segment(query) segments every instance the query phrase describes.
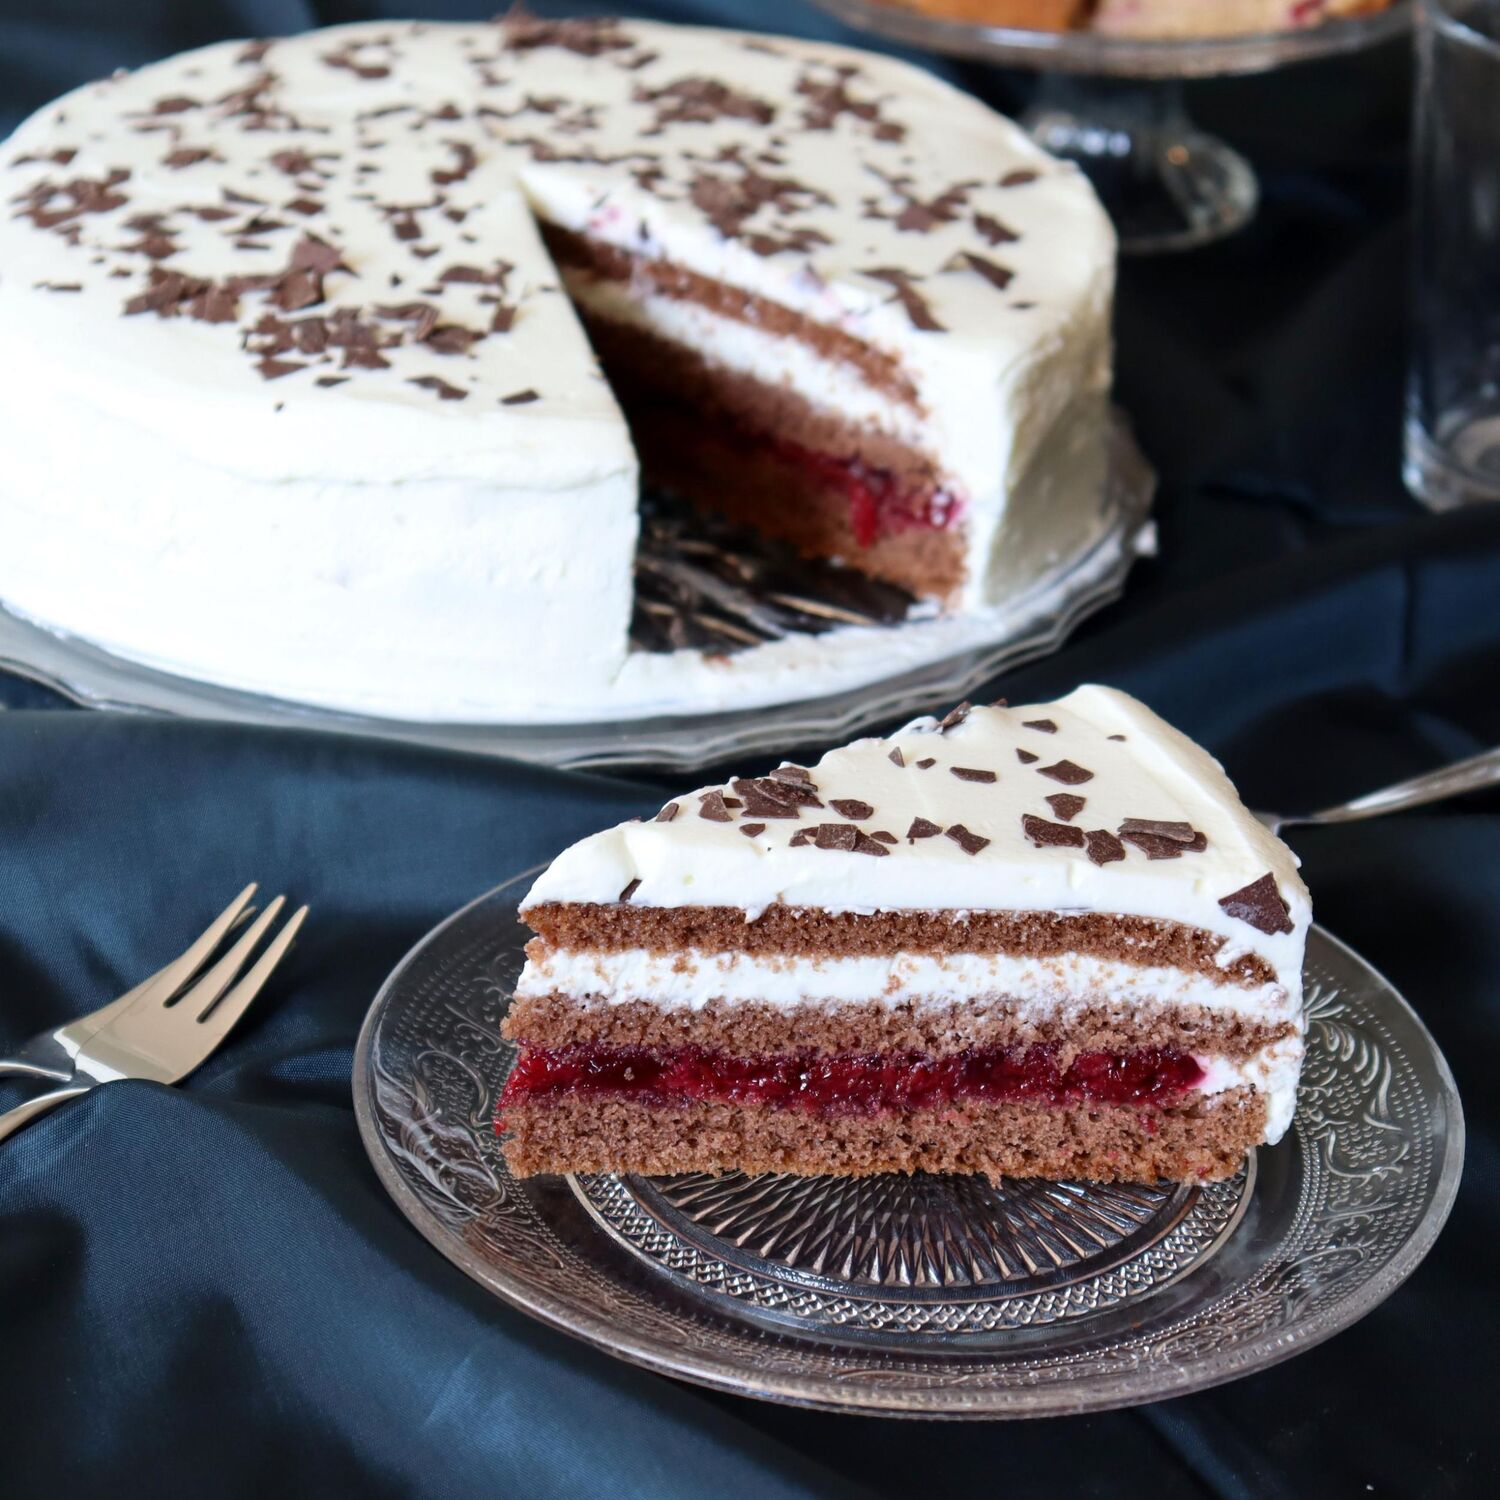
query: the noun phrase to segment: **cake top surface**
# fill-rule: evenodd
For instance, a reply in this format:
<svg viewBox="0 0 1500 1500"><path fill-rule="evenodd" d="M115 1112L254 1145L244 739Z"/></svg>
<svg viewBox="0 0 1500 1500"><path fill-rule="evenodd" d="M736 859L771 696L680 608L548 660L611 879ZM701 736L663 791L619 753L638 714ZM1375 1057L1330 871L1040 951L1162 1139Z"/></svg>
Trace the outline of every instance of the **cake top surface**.
<svg viewBox="0 0 1500 1500"><path fill-rule="evenodd" d="M731 281L923 363L956 361L992 376L1053 336L1084 300L1107 296L1114 238L1089 186L1074 168L1046 157L1013 124L919 70L883 57L799 41L640 22L560 22L521 18L494 25L359 24L281 40L221 44L79 89L22 124L0 157L0 337L27 350L32 373L219 463L275 479L289 473L383 480L408 474L490 472L501 439L510 464L572 475L586 450L605 466L630 462L627 433L539 238L533 216Z"/></svg>
<svg viewBox="0 0 1500 1500"><path fill-rule="evenodd" d="M1311 905L1293 853L1246 810L1216 760L1137 701L1111 688L1088 685L1049 705L959 708L942 720L920 719L886 739L865 739L831 752L809 768L783 767L763 778L740 778L674 800L652 821L626 823L573 844L536 882L522 908L549 902L740 907L752 915L772 904L850 912L893 910L1030 910L1119 914L1177 921L1226 937L1222 963L1243 952L1259 953L1279 972L1297 972Z"/></svg>

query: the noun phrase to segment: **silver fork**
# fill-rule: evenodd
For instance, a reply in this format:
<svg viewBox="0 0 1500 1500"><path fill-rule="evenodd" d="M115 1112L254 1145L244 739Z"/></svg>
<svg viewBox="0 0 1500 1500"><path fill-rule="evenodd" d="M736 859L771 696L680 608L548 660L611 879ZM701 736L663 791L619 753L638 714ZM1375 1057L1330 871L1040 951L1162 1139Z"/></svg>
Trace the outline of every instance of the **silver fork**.
<svg viewBox="0 0 1500 1500"><path fill-rule="evenodd" d="M1286 815L1262 811L1253 815L1273 833L1278 833L1285 827L1350 822L1425 805L1500 783L1500 746L1433 771L1316 812L1298 815Z"/></svg>
<svg viewBox="0 0 1500 1500"><path fill-rule="evenodd" d="M72 1078L75 1058L83 1042L118 1015L151 986L170 982L175 993L207 962L223 938L254 913L255 908L248 904L258 886L254 881L245 887L228 907L184 953L149 978L101 1008L29 1039L14 1054L0 1057L0 1075L13 1075L60 1082Z"/></svg>
<svg viewBox="0 0 1500 1500"><path fill-rule="evenodd" d="M0 1117L0 1140L47 1111L106 1082L132 1077L171 1085L185 1077L210 1056L263 987L288 950L308 911L304 905L290 918L242 978L241 971L286 904L283 896L276 896L223 957L183 994L183 989L238 920L254 889L251 885L182 956L136 990L79 1023L85 1025L106 1015L102 1025L78 1038L69 1081L22 1103Z"/></svg>

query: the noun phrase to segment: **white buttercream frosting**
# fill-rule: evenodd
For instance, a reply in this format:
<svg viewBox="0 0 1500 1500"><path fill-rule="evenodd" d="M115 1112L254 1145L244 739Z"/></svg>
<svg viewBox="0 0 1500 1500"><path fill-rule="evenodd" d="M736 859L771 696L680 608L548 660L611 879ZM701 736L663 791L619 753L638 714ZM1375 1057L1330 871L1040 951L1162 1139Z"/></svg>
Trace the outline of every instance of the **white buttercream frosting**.
<svg viewBox="0 0 1500 1500"><path fill-rule="evenodd" d="M920 910L1106 913L1169 920L1223 936L1222 963L1245 951L1264 957L1289 995L1300 996L1301 959L1311 907L1293 852L1247 812L1217 761L1137 701L1107 687L1085 686L1055 703L1016 708L978 707L947 731L922 719L884 740L866 739L832 752L808 769L823 809L802 808L797 819L764 819L741 807L727 823L701 817L700 798L709 791L735 798L733 783L681 797L673 820L627 823L585 839L562 853L534 885L522 908L542 902L613 902L634 881L631 902L651 906L731 906L755 914L773 904L847 912ZM1185 824L1204 836L1204 849L1158 860L1126 843L1124 858L1096 865L1083 848L1033 845L1022 823L1027 815L1084 830L1117 833L1130 818ZM840 799L858 799L873 810L856 824L867 836L881 830L898 839L884 856L790 843L801 827L846 821L832 805ZM1286 905L1291 931L1262 931L1219 904L1268 874ZM1062 794L1084 798L1083 808L1064 820L1045 798ZM988 843L972 855L945 832L957 824ZM1045 773L1064 762L1090 773L1087 780L1067 784ZM931 837L907 837L916 818L946 831ZM957 777L954 768L994 774L992 784ZM764 828L752 838L740 829L756 822ZM1028 726L1028 721L1055 724L1053 732Z"/></svg>
<svg viewBox="0 0 1500 1500"><path fill-rule="evenodd" d="M418 717L548 716L547 705L604 704L624 676L664 706L706 671L702 659L666 657L626 673L637 470L627 431L536 230L536 217L739 286L885 350L914 383L918 406L898 421L850 368L790 352L779 373L804 395L919 443L964 492L971 610L1008 596L1095 524L1114 238L1086 180L974 100L904 63L817 44L632 22L603 31L373 23L265 43L219 45L77 90L20 126L0 161L0 340L26 357L0 414L7 463L0 473L0 598L22 613L165 668L331 706ZM733 367L775 377L774 352L744 328L654 308L661 329ZM310 236L337 253L316 287L247 287L293 267ZM325 341L310 323L344 315L375 333L377 348ZM148 300L164 274L190 282L154 308ZM722 200L748 191L752 211L725 219Z"/></svg>

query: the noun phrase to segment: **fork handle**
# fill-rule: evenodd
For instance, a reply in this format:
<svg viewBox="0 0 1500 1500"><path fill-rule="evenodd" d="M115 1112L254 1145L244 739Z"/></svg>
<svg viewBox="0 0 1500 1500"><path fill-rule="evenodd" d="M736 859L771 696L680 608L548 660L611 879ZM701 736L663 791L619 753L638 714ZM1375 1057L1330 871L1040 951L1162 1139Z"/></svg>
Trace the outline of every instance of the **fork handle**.
<svg viewBox="0 0 1500 1500"><path fill-rule="evenodd" d="M87 1092L96 1084L91 1081L87 1083L65 1085L38 1095L16 1106L0 1116L0 1141L5 1139L26 1124L60 1104Z"/></svg>
<svg viewBox="0 0 1500 1500"><path fill-rule="evenodd" d="M0 1076L14 1076L54 1082L64 1081L71 1077L71 1069L54 1069L26 1062L20 1059L0 1058Z"/></svg>
<svg viewBox="0 0 1500 1500"><path fill-rule="evenodd" d="M1289 823L1335 823L1353 821L1420 806L1500 783L1500 746L1469 758L1306 816L1288 819Z"/></svg>

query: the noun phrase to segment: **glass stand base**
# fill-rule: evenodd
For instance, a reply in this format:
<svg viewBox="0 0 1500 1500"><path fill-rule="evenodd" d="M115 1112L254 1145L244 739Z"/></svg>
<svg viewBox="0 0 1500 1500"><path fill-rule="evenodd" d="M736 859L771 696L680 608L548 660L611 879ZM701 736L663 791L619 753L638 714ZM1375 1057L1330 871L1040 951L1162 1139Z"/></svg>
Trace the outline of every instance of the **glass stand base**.
<svg viewBox="0 0 1500 1500"><path fill-rule="evenodd" d="M1435 440L1414 416L1407 419L1402 480L1413 496L1430 509L1441 511L1472 503L1500 502L1500 408L1492 407L1460 413L1446 421Z"/></svg>
<svg viewBox="0 0 1500 1500"><path fill-rule="evenodd" d="M1255 214L1259 189L1252 167L1227 144L1196 129L1183 111L1180 86L1170 82L1130 83L1046 76L1023 122L1035 140L1051 153L1073 160L1088 174L1116 227L1123 252L1137 254L1179 251L1205 245L1239 229Z"/></svg>

